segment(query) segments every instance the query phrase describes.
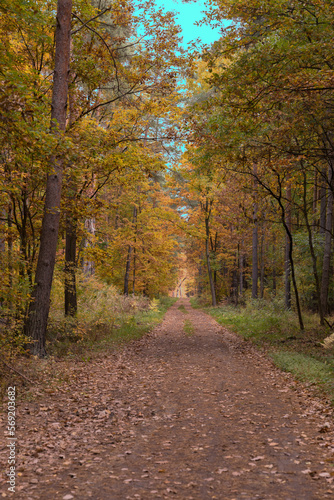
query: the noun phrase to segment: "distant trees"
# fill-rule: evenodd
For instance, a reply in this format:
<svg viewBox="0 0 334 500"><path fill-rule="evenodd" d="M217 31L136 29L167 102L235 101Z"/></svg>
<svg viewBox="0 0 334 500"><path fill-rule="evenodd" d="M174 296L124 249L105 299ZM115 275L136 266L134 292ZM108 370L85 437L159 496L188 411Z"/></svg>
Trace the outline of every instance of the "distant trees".
<svg viewBox="0 0 334 500"><path fill-rule="evenodd" d="M77 274L80 267L94 273L126 294L141 293L150 296L170 290L178 281L178 264L185 268L178 249L182 247L196 293L209 295L213 305L226 298L233 303L280 294L288 308L296 307L303 330L302 306L317 309L322 325L333 308L333 228L334 104L333 7L326 1L315 2L223 0L207 16L216 23L228 18L232 24L222 32L222 39L205 52L196 66L179 45L180 28L175 24L173 14L157 9L151 0L135 6L131 1L87 0L71 5L70 0L59 0L56 20L56 3L39 0L32 5L21 0L3 1L0 6L0 31L4 42L0 48L0 270L0 313L13 328L24 324L35 354L45 355L45 338L54 265L63 272L65 314L75 317L78 309ZM169 143L169 153L181 136L189 142L175 170L164 154ZM187 79L188 92L178 93L178 78Z"/></svg>
<svg viewBox="0 0 334 500"><path fill-rule="evenodd" d="M121 230L133 232L129 237L123 234L132 247L130 262L131 290L153 296L161 289L167 291L176 276L169 259L175 252L175 244L167 222L155 222L157 214L162 212L163 175L165 164L161 154L163 142L174 140L170 115L176 105L177 72L187 73L186 57L179 48L179 28L175 25L173 14L157 9L151 1L139 5L135 11L131 2L87 1L76 3L72 9L70 0L59 0L56 18L56 3L40 0L32 6L20 0L1 3L0 31L6 43L1 47L0 110L2 125L0 132L0 194L1 258L0 313L10 322L25 323L25 332L32 340L32 353L45 356L45 339L54 264L64 267L65 313L75 317L77 311L76 274L83 260L89 258L100 277L116 283L123 290L127 258L124 243L120 244ZM144 191L158 205L153 207L138 201L134 181L139 186L149 186ZM107 255L112 255L118 272L105 272L110 263L103 267ZM87 221L94 222L95 228L88 245ZM105 220L112 224L115 216L117 232L105 226ZM143 227L143 217L151 230L146 236ZM162 172L160 184L154 181L156 172ZM135 222L127 213L128 208L132 215L136 209ZM113 200L111 207L105 200Z"/></svg>
<svg viewBox="0 0 334 500"><path fill-rule="evenodd" d="M238 228L245 251L246 267L243 260L243 272L252 287L252 297L258 296L257 287L260 278L260 293L276 293L279 276L286 304L290 306L290 279L294 290L294 303L298 310L301 330L303 329L300 302L310 307L317 307L322 324L331 306L330 285L332 281L333 195L333 162L334 156L332 131L334 123L333 11L328 2L292 2L284 0L263 3L256 0L249 2L218 1L218 8L209 13L209 18L220 22L223 18L233 23L223 31L222 38L204 56L207 66L206 73L196 79L202 82L200 90L190 83L193 104L188 108L187 129L192 131L193 150L190 160L195 170L197 163L209 165L224 182L223 189L236 189L241 203L230 220L231 234ZM220 205L218 196L215 200L217 222L223 212L233 206L232 199L225 205ZM239 215L253 227L252 244L248 229L240 229ZM226 246L226 238L222 240L227 220L220 225L218 233L221 246ZM225 263L221 260L218 273L220 280L226 279ZM231 288L233 269L237 261L233 256L234 263L229 263L228 272ZM268 262L275 263L275 280L269 276L273 273ZM241 242L235 239L232 256ZM285 288L283 288L283 269L285 265ZM203 90L207 95L196 99Z"/></svg>

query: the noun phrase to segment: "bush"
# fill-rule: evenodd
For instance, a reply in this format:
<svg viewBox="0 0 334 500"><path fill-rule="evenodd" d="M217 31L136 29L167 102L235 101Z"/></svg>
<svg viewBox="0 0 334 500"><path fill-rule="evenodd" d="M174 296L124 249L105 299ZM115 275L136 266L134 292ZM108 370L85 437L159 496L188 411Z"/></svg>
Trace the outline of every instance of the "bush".
<svg viewBox="0 0 334 500"><path fill-rule="evenodd" d="M77 353L88 347L96 349L108 344L122 341L127 339L136 338L149 329L149 325L154 324L175 300L168 297L163 297L151 300L143 296L126 296L119 294L114 286L103 283L94 276L87 278L81 275L78 281L78 313L76 317L64 317L63 306L63 287L61 276L55 277L52 293L52 304L50 315L47 338L47 351L58 356L63 356L69 353Z"/></svg>

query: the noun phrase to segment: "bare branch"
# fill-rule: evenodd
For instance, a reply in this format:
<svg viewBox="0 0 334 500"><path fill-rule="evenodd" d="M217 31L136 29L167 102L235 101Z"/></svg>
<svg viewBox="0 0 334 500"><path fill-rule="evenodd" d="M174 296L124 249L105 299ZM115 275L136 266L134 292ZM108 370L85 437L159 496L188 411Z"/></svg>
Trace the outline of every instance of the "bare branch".
<svg viewBox="0 0 334 500"><path fill-rule="evenodd" d="M86 27L87 29L91 31L98 36L104 45L107 49L113 61L114 66L115 70L115 75L117 83L118 92L120 92L120 89L118 75L118 71L116 61L112 52L109 46L104 39L96 30L89 26L80 19L77 15L73 14L74 18L75 16L79 21L83 23L82 27Z"/></svg>
<svg viewBox="0 0 334 500"><path fill-rule="evenodd" d="M73 17L75 17L82 23L83 23L81 27L71 32L71 34L72 36L88 25L91 22L105 14L107 12L111 10L111 7L107 7L109 8L106 8L101 12L94 17L85 22L84 22L80 19L74 14L73 13Z"/></svg>

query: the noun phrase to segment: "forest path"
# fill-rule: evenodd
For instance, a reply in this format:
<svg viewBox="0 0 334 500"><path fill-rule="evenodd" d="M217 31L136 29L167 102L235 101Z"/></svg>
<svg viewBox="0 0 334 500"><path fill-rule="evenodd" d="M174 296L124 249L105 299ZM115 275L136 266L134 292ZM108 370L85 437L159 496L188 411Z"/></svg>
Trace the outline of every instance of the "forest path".
<svg viewBox="0 0 334 500"><path fill-rule="evenodd" d="M166 498L203 500L208 499L233 500L261 499L270 500L318 500L333 497L334 457L332 443L332 411L328 405L313 397L289 375L283 374L249 344L220 326L203 312L191 308L188 299L180 299L167 313L162 324L144 338L133 343L119 352L89 364L78 364L66 391L49 395L39 403L22 403L18 414L19 471L15 498L48 499L141 500ZM186 334L183 329L185 321L194 325L194 332Z"/></svg>

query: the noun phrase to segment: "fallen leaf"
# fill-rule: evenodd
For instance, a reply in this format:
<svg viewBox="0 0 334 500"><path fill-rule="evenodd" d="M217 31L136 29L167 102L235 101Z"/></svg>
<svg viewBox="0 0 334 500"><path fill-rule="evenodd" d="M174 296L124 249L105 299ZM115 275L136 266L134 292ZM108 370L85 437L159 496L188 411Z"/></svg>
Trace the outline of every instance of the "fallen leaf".
<svg viewBox="0 0 334 500"><path fill-rule="evenodd" d="M224 472L228 472L228 469L226 468L219 468L217 471L218 474L222 474Z"/></svg>

